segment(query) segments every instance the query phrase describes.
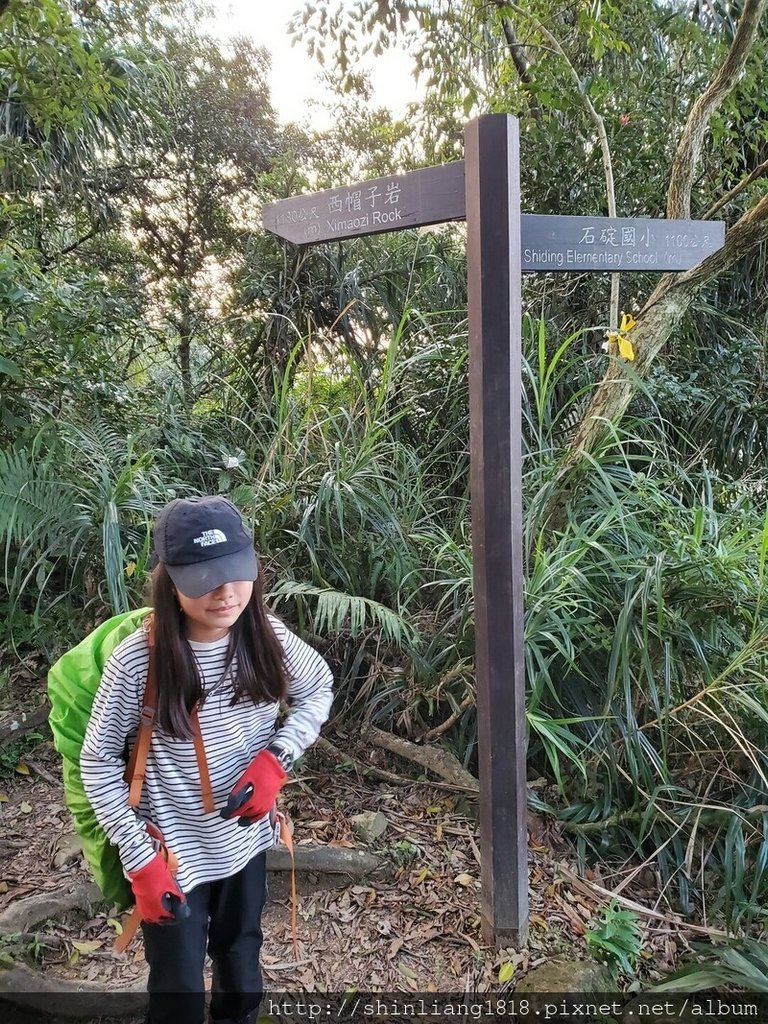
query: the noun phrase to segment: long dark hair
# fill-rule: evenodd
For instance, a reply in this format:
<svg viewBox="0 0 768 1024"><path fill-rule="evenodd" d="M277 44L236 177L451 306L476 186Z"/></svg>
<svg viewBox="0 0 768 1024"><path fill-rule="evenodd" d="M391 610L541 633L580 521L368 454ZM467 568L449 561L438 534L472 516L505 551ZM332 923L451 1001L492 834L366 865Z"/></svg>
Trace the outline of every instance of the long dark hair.
<svg viewBox="0 0 768 1024"><path fill-rule="evenodd" d="M175 597L173 584L164 566L161 562L152 572L152 602L154 609L154 645L150 651L157 683L158 703L155 720L159 727L172 736L181 739L191 739L193 735L189 716L194 705L204 695L198 665L186 637L185 616ZM264 603L261 577L255 581L251 599L230 631L225 677L235 663L236 669L230 706L240 701L273 702L285 699L287 691L287 676L282 648L269 621Z"/></svg>

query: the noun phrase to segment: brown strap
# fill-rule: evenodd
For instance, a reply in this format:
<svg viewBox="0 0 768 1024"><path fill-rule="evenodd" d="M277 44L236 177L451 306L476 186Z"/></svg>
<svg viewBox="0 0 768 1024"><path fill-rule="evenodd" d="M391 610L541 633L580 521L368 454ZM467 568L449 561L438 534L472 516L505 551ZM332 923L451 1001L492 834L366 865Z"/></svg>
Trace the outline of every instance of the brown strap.
<svg viewBox="0 0 768 1024"><path fill-rule="evenodd" d="M115 948L118 953L124 952L136 933L141 922L141 917L137 906L130 913L121 923L121 930L115 941ZM146 828L149 834L156 840L159 847L158 851L166 861L170 872L175 876L178 870L178 859L174 853L169 850L159 829L150 823L146 823Z"/></svg>
<svg viewBox="0 0 768 1024"><path fill-rule="evenodd" d="M151 738L153 723L157 705L157 690L154 666L155 653L154 642L153 619L150 615L145 622L149 647L149 663L138 734L124 774L124 779L129 785L128 805L134 809L139 808Z"/></svg>
<svg viewBox="0 0 768 1024"><path fill-rule="evenodd" d="M298 947L297 916L298 906L298 896L297 891L294 846L292 833L284 814L278 811L277 815L280 826L280 838L289 851L291 863L291 928L294 956L295 961L299 960Z"/></svg>
<svg viewBox="0 0 768 1024"><path fill-rule="evenodd" d="M123 953L132 940L137 931L141 921L140 913L138 907L134 907L128 916L121 923L121 932L116 938L114 946L115 950L119 953Z"/></svg>
<svg viewBox="0 0 768 1024"><path fill-rule="evenodd" d="M150 651L147 677L140 723L136 741L132 750L123 778L129 785L128 805L135 809L139 807L157 704L157 689L154 664L155 653L153 625L153 619L151 615L145 621ZM206 813L215 812L215 807L205 751L198 714L198 708L195 704L190 715L193 727L196 758L200 777L203 806Z"/></svg>
<svg viewBox="0 0 768 1024"><path fill-rule="evenodd" d="M196 703L190 715L194 732L194 742L201 787L203 806L206 813L211 813L215 811L215 807L205 751L198 715L198 706Z"/></svg>

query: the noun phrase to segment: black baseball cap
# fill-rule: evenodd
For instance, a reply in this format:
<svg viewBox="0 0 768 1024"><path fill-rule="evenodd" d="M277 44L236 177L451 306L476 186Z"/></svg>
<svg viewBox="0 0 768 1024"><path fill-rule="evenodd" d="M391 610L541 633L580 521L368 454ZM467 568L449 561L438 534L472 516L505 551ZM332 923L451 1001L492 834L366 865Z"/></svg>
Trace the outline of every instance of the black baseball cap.
<svg viewBox="0 0 768 1024"><path fill-rule="evenodd" d="M200 597L225 583L241 581L255 581L258 576L258 562L251 537L238 510L232 502L222 496L175 499L163 508L157 518L154 533L154 547L159 561L163 563L173 583L182 594L191 598Z"/></svg>

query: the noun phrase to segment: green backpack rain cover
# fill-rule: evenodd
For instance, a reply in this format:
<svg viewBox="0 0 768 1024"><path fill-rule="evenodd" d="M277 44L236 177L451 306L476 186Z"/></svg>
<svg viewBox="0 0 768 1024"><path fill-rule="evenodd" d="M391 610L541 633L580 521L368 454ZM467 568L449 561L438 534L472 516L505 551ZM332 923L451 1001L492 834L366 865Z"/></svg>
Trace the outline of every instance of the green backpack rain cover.
<svg viewBox="0 0 768 1024"><path fill-rule="evenodd" d="M85 732L105 664L117 645L140 626L152 609L144 608L115 616L107 620L61 657L50 670L48 676L48 694L52 708L49 718L55 747L63 759L63 778L65 799L93 875L106 900L124 909L133 903L130 887L124 876L116 847L110 843L89 802L82 783L79 761Z"/></svg>

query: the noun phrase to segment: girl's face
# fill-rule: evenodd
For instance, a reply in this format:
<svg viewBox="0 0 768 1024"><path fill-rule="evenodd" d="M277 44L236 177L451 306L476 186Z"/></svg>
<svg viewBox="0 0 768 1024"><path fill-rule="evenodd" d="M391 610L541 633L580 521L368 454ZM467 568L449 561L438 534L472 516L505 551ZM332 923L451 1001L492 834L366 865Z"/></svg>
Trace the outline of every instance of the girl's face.
<svg viewBox="0 0 768 1024"><path fill-rule="evenodd" d="M186 632L190 641L211 642L225 637L245 608L251 597L254 585L252 581L238 581L224 584L215 590L209 592L198 598L189 598L176 589L176 598L186 618Z"/></svg>

